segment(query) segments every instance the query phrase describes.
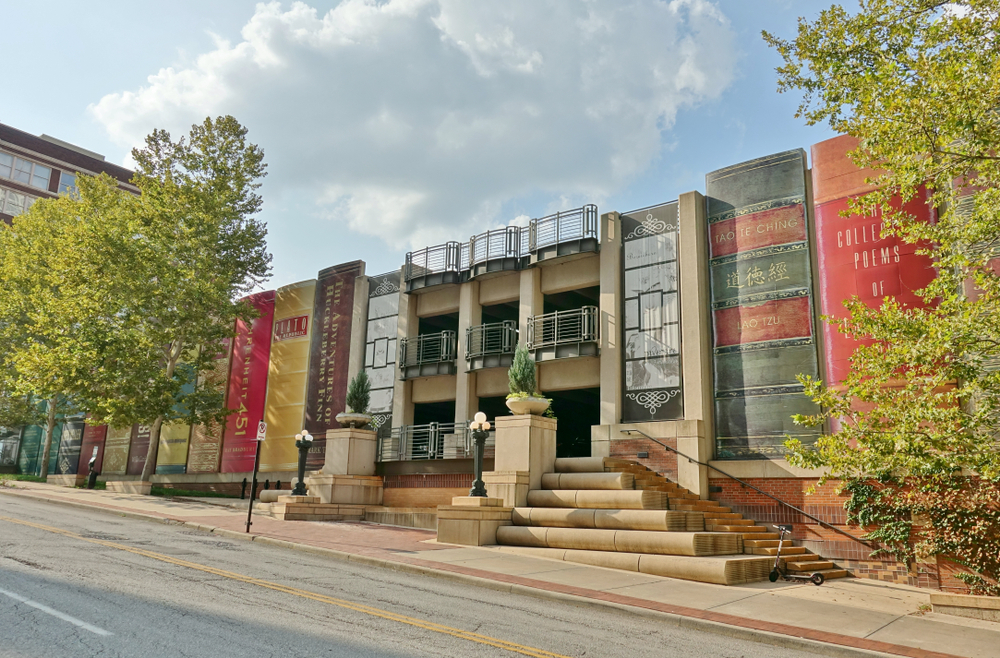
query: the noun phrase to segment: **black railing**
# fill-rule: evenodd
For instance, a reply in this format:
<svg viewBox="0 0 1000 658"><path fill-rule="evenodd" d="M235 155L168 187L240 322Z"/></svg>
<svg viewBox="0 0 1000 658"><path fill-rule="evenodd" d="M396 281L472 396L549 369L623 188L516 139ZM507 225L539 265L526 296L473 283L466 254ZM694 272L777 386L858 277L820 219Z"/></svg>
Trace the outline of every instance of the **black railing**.
<svg viewBox="0 0 1000 658"><path fill-rule="evenodd" d="M558 244L566 241L590 238L597 239L598 235L598 215L597 206L593 204L588 204L580 208L561 212L538 219L532 220L530 225L529 250L535 251L543 247Z"/></svg>
<svg viewBox="0 0 1000 658"><path fill-rule="evenodd" d="M579 208L560 212L538 219L532 219L527 227L508 226L473 236L466 242L453 241L407 253L404 271L405 281L446 273L465 274L476 264L499 259L526 258L539 249L565 242L598 238L598 210L596 205L588 204Z"/></svg>
<svg viewBox="0 0 1000 658"><path fill-rule="evenodd" d="M394 461L456 459L472 458L473 454L473 444L469 428L470 420L463 423L432 423L420 425L406 425L392 428L391 432L378 437L377 452L379 462ZM495 432L490 432L487 442L487 456L492 456L495 444Z"/></svg>
<svg viewBox="0 0 1000 658"><path fill-rule="evenodd" d="M474 358L490 355L513 354L516 348L518 340L518 334L517 323L512 320L469 327L466 331L466 359L470 360Z"/></svg>
<svg viewBox="0 0 1000 658"><path fill-rule="evenodd" d="M438 333L422 335L415 337L405 338L400 341L400 349L399 362L401 367L419 366L425 364L454 361L456 357L456 331L443 331Z"/></svg>
<svg viewBox="0 0 1000 658"><path fill-rule="evenodd" d="M863 545L870 549L875 549L869 543L808 513L801 509L762 490L755 486L708 463L702 462L679 451L650 436L641 430L631 429L624 429L622 433L630 434L633 432L638 433L669 451L675 453L678 457L683 458L690 462L709 468L737 482L742 486L749 488L795 512L814 521L824 527Z"/></svg>
<svg viewBox="0 0 1000 658"><path fill-rule="evenodd" d="M537 349L571 343L594 342L598 341L598 308L593 306L586 306L579 309L567 311L558 311L529 318L527 340L529 349Z"/></svg>

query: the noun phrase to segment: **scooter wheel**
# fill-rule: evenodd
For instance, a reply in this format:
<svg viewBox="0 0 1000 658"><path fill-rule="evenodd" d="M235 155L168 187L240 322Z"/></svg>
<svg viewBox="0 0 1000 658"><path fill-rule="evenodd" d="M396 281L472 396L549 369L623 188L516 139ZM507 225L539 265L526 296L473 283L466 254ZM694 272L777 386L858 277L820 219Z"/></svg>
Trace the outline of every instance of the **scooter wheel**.
<svg viewBox="0 0 1000 658"><path fill-rule="evenodd" d="M778 580L779 576L779 572L775 569L774 569L770 571L769 576L769 581L771 582L775 582Z"/></svg>
<svg viewBox="0 0 1000 658"><path fill-rule="evenodd" d="M825 578L823 574L818 572L814 573L810 576L810 580L814 585L819 586L825 582Z"/></svg>

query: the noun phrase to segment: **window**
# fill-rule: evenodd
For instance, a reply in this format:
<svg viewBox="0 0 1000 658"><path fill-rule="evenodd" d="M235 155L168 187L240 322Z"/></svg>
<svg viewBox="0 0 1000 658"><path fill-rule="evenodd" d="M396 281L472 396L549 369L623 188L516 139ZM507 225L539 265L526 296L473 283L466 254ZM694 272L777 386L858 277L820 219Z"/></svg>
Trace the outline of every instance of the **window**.
<svg viewBox="0 0 1000 658"><path fill-rule="evenodd" d="M23 184L47 191L52 174L51 168L0 151L0 177L8 178Z"/></svg>
<svg viewBox="0 0 1000 658"><path fill-rule="evenodd" d="M11 179L29 186L31 180L32 162L19 158L15 158L14 173Z"/></svg>
<svg viewBox="0 0 1000 658"><path fill-rule="evenodd" d="M60 180L58 190L59 194L66 193L75 193L76 189L76 178L75 174L65 173L67 172L60 172Z"/></svg>
<svg viewBox="0 0 1000 658"><path fill-rule="evenodd" d="M35 163L30 186L45 190L48 189L51 173L51 168L43 166Z"/></svg>
<svg viewBox="0 0 1000 658"><path fill-rule="evenodd" d="M27 211L33 204L36 200L36 198L10 190L5 190L0 187L0 212L15 216Z"/></svg>

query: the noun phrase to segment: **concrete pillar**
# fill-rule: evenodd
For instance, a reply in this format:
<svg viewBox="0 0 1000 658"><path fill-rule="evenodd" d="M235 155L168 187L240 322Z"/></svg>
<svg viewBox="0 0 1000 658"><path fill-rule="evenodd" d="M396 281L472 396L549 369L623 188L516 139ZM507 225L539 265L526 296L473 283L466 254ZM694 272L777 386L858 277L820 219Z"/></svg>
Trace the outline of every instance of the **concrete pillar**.
<svg viewBox="0 0 1000 658"><path fill-rule="evenodd" d="M479 400L476 391L476 373L468 370L466 333L468 328L482 324L482 307L479 300L479 281L474 281L460 285L459 315L457 359L456 364L456 390L455 423L464 423L473 418L478 409Z"/></svg>
<svg viewBox="0 0 1000 658"><path fill-rule="evenodd" d="M411 392L413 382L400 380L400 361L399 357L401 341L405 338L418 336L419 330L419 319L417 315L417 298L405 293L405 282L401 285L397 327L397 369L393 395L393 415L392 422L394 427L412 424L414 411Z"/></svg>
<svg viewBox="0 0 1000 658"><path fill-rule="evenodd" d="M599 312L600 317L600 425L609 425L621 422L622 376L622 357L620 349L621 329L618 323L621 312L622 272L621 258L622 248L620 215L616 212L601 215L600 284Z"/></svg>
<svg viewBox="0 0 1000 658"><path fill-rule="evenodd" d="M541 270L538 266L520 271L519 318L519 343L527 345L529 318L544 313L544 297L541 290Z"/></svg>
<svg viewBox="0 0 1000 658"><path fill-rule="evenodd" d="M542 489L541 482L543 473L553 473L556 454L556 420L542 416L528 415L500 416L495 419L496 439L494 471L484 476L489 496L504 498L504 506L525 506L528 490Z"/></svg>
<svg viewBox="0 0 1000 658"><path fill-rule="evenodd" d="M364 367L364 363L367 329L369 284L370 280L367 276L362 275L355 278L354 295L354 301L352 313L351 341L349 355L348 381L352 380ZM365 264L362 263L362 273Z"/></svg>
<svg viewBox="0 0 1000 658"><path fill-rule="evenodd" d="M685 421L678 429L678 450L706 463L714 457L714 418L712 333L709 285L707 226L704 196L697 192L688 192L679 197L679 237L678 252L682 260L679 273L682 357L682 373ZM708 494L708 475L706 467L697 467L697 477L692 473L687 474L681 484L706 499Z"/></svg>

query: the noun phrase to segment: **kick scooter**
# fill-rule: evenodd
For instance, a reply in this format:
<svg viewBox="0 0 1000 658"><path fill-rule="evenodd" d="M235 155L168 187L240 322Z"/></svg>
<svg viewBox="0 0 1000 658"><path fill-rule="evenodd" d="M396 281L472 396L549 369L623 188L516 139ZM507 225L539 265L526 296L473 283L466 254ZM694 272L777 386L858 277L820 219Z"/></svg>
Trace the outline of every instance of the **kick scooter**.
<svg viewBox="0 0 1000 658"><path fill-rule="evenodd" d="M792 530L792 525L777 525L773 526L779 531L779 544L777 553L776 553L774 566L769 575L770 582L776 582L779 577L786 581L801 580L812 582L814 585L819 586L825 582L825 578L822 573L816 572L809 575L805 574L789 573L787 567L780 566L780 556L784 538L786 534L790 534Z"/></svg>

